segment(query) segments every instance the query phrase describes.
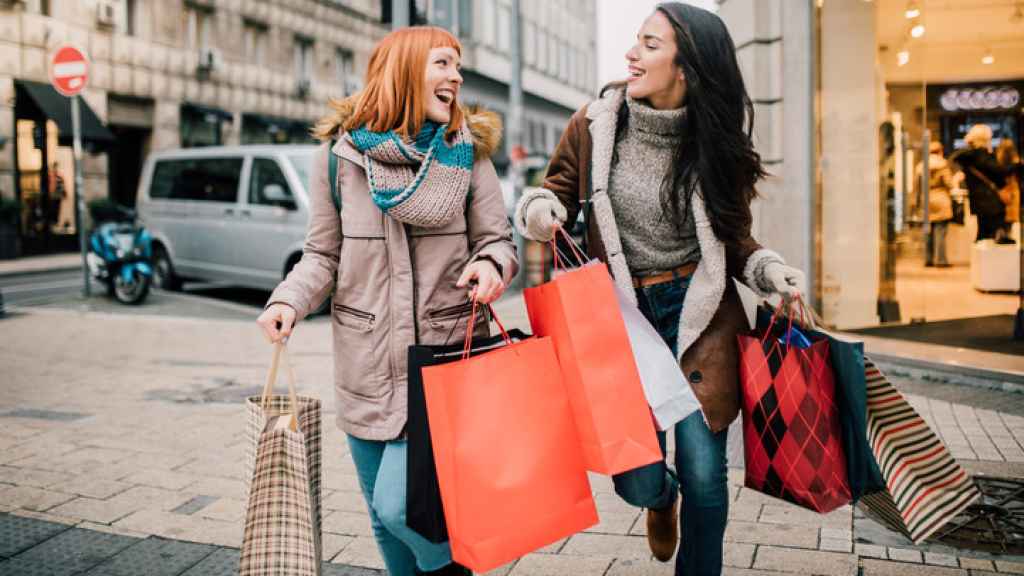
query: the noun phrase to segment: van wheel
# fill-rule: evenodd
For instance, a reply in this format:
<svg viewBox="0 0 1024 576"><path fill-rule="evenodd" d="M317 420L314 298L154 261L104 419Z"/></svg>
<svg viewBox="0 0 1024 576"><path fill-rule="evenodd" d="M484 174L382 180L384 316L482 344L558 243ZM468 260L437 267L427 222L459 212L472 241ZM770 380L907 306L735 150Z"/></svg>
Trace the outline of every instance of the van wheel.
<svg viewBox="0 0 1024 576"><path fill-rule="evenodd" d="M180 291L182 286L181 279L175 274L173 265L167 252L163 247L158 246L154 248L152 260L153 270L153 283L157 288L167 291Z"/></svg>

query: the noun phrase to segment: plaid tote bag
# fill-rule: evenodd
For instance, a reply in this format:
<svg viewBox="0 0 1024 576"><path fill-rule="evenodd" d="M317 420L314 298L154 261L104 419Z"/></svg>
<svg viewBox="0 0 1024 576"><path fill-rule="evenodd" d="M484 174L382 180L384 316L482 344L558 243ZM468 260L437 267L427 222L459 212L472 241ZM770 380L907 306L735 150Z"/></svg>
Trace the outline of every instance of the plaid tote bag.
<svg viewBox="0 0 1024 576"><path fill-rule="evenodd" d="M250 481L239 572L240 576L319 576L322 559L321 538L321 408L319 399L296 395L294 374L288 361L284 344L275 345L273 360L263 394L247 398L248 474ZM287 395L273 395L272 391L282 356L285 360L289 389Z"/></svg>

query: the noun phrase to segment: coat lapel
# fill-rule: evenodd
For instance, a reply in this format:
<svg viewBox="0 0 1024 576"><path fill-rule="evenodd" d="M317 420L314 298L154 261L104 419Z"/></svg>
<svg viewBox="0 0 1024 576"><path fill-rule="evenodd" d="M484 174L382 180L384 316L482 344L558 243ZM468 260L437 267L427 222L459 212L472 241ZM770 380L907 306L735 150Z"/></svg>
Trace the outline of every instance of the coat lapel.
<svg viewBox="0 0 1024 576"><path fill-rule="evenodd" d="M589 105L587 111L592 144L591 176L593 185L593 212L601 239L606 249L608 264L616 284L633 304L637 303L629 269L623 252L617 224L608 194L618 112L624 101L624 89L608 90L605 96ZM714 233L699 189L690 205L696 226L698 240L701 251L701 259L688 287L679 321L678 360L707 328L721 303L725 290L727 277L725 247Z"/></svg>
<svg viewBox="0 0 1024 576"><path fill-rule="evenodd" d="M623 252L617 224L608 194L610 171L615 141L617 113L624 100L624 90L610 90L605 96L588 107L587 117L590 121L589 128L592 142L591 179L593 190L591 199L593 216L596 221L601 239L606 251L606 259L615 283L630 302L636 306L637 302L628 266Z"/></svg>

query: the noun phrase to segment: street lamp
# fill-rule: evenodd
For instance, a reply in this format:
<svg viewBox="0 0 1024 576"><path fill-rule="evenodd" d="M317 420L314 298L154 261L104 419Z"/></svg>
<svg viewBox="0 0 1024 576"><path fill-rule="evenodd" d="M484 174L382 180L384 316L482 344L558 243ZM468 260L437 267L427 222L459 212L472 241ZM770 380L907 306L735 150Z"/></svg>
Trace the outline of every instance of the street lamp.
<svg viewBox="0 0 1024 576"><path fill-rule="evenodd" d="M906 19L913 19L919 17L921 14L921 10L917 2L912 0L907 4L905 11L905 15Z"/></svg>

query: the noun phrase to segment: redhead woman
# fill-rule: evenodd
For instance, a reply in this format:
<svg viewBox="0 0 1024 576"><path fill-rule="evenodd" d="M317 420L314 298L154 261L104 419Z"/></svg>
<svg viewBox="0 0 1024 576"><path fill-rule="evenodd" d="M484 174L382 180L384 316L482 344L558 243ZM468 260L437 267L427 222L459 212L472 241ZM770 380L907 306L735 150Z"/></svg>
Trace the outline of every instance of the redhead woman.
<svg viewBox="0 0 1024 576"><path fill-rule="evenodd" d="M443 344L451 332L465 328L471 298L486 304L499 298L519 266L497 175L489 157L500 139L500 123L492 113L468 113L459 106L461 44L450 33L440 28L416 27L393 31L376 46L369 63L363 92L331 106L333 111L318 123L315 134L324 141L311 184L311 215L302 259L273 293L258 322L270 342L289 337L295 324L331 296L337 424L346 434L376 539L389 573L394 576L421 574L469 574L468 570L452 563L448 543L433 544L405 526L406 484L407 349L413 344ZM332 202L328 165L329 154L337 157L341 211Z"/></svg>
<svg viewBox="0 0 1024 576"><path fill-rule="evenodd" d="M746 328L747 321L731 278L738 278L763 296L779 293L788 298L798 296L804 275L752 239L750 202L756 196L755 185L766 174L750 139L754 110L745 89L731 37L722 21L713 13L691 6L674 2L660 4L645 21L627 55L628 79L605 88L600 98L577 112L571 119L552 158L543 188L525 195L517 207L515 223L523 234L537 241L548 241L557 225L574 221L584 209L590 255L607 263L617 285L629 295L675 353L703 409L659 435L664 449L667 432L675 435L675 474L663 461L613 477L616 492L629 503L647 509L648 540L653 553L661 561L671 560L679 539L677 494L682 493L682 545L676 557L675 574L710 575L721 573L724 533L727 521L726 430L739 412L737 333Z"/></svg>

